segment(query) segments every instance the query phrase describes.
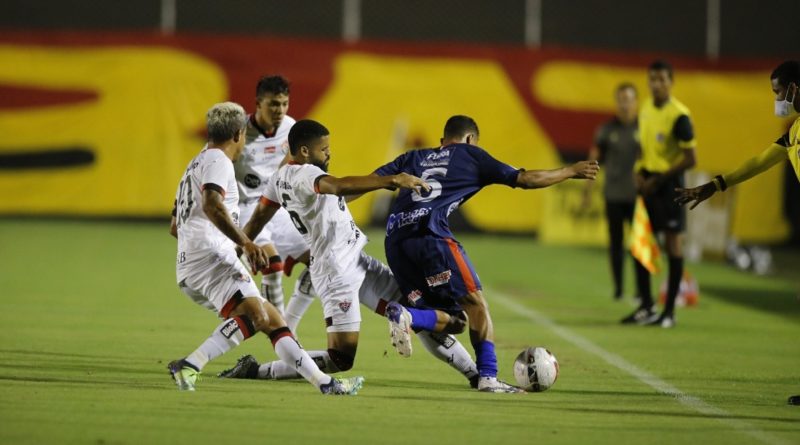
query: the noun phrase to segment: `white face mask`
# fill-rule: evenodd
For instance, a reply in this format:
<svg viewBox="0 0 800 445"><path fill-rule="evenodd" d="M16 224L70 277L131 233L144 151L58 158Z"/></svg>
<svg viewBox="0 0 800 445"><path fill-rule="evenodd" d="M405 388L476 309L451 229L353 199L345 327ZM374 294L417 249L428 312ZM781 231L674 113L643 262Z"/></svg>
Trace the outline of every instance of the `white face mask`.
<svg viewBox="0 0 800 445"><path fill-rule="evenodd" d="M797 86L791 100L789 100L787 90L786 98L782 100L776 99L775 104L774 112L776 116L781 117L788 117L792 115L796 112L793 103L797 93Z"/></svg>

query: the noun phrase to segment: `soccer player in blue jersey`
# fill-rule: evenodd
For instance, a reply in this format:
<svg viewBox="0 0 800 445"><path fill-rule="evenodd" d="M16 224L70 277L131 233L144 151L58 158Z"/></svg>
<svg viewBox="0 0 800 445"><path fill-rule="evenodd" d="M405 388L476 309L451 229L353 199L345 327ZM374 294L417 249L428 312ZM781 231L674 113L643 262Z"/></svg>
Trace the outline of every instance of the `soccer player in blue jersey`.
<svg viewBox="0 0 800 445"><path fill-rule="evenodd" d="M494 347L493 325L478 277L462 246L455 239L449 228L448 218L451 213L485 186L499 184L527 189L546 187L571 178L594 179L599 169L597 161L582 161L569 166L552 170L527 170L514 168L497 160L478 146L479 131L476 122L471 117L456 115L446 122L440 147L410 151L376 170L374 174L383 176L407 173L423 178L432 189L419 195L402 190L391 208L387 224L387 235L385 241L386 257L407 301L406 307L390 302L387 311L394 343L407 342L407 337L394 338L407 333L408 329L432 331L437 323L435 308L460 318L466 313L480 378L478 384L479 391L514 393L523 391L497 379L497 362Z"/></svg>

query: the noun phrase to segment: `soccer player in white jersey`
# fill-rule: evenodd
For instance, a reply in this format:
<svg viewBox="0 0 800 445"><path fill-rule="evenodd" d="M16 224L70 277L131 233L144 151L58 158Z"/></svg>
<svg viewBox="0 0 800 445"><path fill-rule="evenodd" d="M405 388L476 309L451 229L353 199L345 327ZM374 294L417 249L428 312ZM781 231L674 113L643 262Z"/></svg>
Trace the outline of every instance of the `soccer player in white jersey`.
<svg viewBox="0 0 800 445"><path fill-rule="evenodd" d="M311 249L310 274L321 299L328 335L328 350L308 352L328 372L345 371L353 367L361 322L359 302L381 314L389 301L400 299L399 289L388 267L363 252L367 239L354 222L345 201L344 195L356 195L383 188L430 189L427 183L417 177L406 174L381 177L373 176L355 176L338 178L326 173L330 159L329 132L322 124L311 120L300 120L291 128L288 138L292 160L277 171L270 180L259 205L243 231L249 236L259 233L261 229L281 207L286 209L298 230L303 234ZM462 332L465 326L463 321L441 313L441 323L437 324L434 337L425 332L426 346L439 360L467 363L474 372L475 366L466 350L449 334ZM288 369L285 363L273 362L260 366L246 366L245 375L235 377L286 378L296 377L296 372ZM406 353L410 355L410 343L397 348L407 347ZM441 342L436 350L436 339Z"/></svg>
<svg viewBox="0 0 800 445"><path fill-rule="evenodd" d="M261 297L250 275L238 258L236 252L237 246L241 248L253 270L258 270L268 264L267 256L238 226L238 194L232 161L239 157L244 147L247 118L243 108L238 104L226 102L212 106L207 115L208 144L189 164L180 182L176 195L176 203L171 224L171 233L178 238L178 252L176 262L177 282L182 291L195 302L218 313L223 321L196 350L184 358L170 362L168 369L180 390L194 390L197 375L208 362L228 351L259 331L269 335L277 355L324 394L355 394L363 382L363 378L335 379L322 372L296 340L273 305Z"/></svg>
<svg viewBox="0 0 800 445"><path fill-rule="evenodd" d="M286 79L278 75L261 77L256 87L256 110L249 116L243 153L234 164L239 193L240 226L244 227L254 211L269 179L283 162L288 160L289 151L287 137L295 120L288 115L290 87ZM269 258L269 266L262 270L261 292L264 297L273 304L289 323L293 332L300 317L290 315L300 311L294 310L284 313L284 298L282 285L283 259L294 262L308 250L308 245L293 225L286 210L276 212L270 223L255 237L254 242L265 250ZM313 299L308 271L304 270L295 285L292 307L308 307Z"/></svg>

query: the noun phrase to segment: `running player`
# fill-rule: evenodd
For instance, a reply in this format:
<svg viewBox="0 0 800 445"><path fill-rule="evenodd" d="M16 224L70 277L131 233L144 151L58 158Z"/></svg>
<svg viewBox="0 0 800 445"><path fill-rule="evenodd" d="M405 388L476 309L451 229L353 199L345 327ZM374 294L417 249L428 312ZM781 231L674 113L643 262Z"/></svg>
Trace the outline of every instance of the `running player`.
<svg viewBox="0 0 800 445"><path fill-rule="evenodd" d="M208 362L230 350L259 331L268 335L278 356L325 394L355 394L363 382L363 378L335 379L322 372L298 343L273 305L261 297L251 277L236 255L237 246L243 250L253 271L266 266L268 260L263 250L238 228L238 194L232 161L239 157L244 147L247 118L243 108L236 103L226 102L212 107L207 114L208 145L189 164L178 187L170 232L178 238L178 252L176 262L177 282L182 291L196 303L218 313L223 321L196 350L184 358L170 362L168 368L179 389L193 391L198 373Z"/></svg>
<svg viewBox="0 0 800 445"><path fill-rule="evenodd" d="M322 301L328 340L328 350L312 352L312 356L329 372L344 371L352 368L355 359L361 322L359 302L379 313L383 312L388 300L400 298L398 287L387 267L362 251L367 239L354 222L345 201L344 195L355 195L383 188L402 188L412 190L429 189L428 185L419 178L403 173L381 177L370 176L337 178L326 173L330 159L329 132L322 124L311 120L297 121L288 134L292 160L277 171L270 180L259 205L243 231L250 236L258 233L281 206L287 210L295 226L311 247L310 274ZM228 377L293 378L296 371L270 364L262 365L259 372L255 359L242 358ZM439 321L434 320L432 331L445 334L462 332L464 328L463 320L452 318L443 313L438 313ZM459 361L470 364L472 360L460 344L441 344L443 349L461 350ZM410 342L402 346L406 355L410 354ZM438 358L445 360L454 356L450 354Z"/></svg>
<svg viewBox="0 0 800 445"><path fill-rule="evenodd" d="M432 330L439 321L431 309L445 310L457 319L464 310L468 317L470 335L480 376L478 390L488 392L524 392L519 389L498 380L493 327L487 304L482 294L480 282L463 248L453 237L448 224L448 217L452 212L486 185L500 184L528 189L546 187L571 178L595 179L599 167L597 161L582 161L570 166L553 170L530 170L516 169L497 160L477 146L479 131L474 120L466 116L453 116L446 123L441 147L408 152L376 170L375 176L384 177L405 173L419 176L430 185L430 192L418 194L402 190L390 210L385 241L387 261L410 305L407 309L393 301L387 308L387 315L394 328L392 332L402 338L406 325L416 330Z"/></svg>
<svg viewBox="0 0 800 445"><path fill-rule="evenodd" d="M283 162L289 158L288 133L295 120L287 114L289 105L290 85L286 79L278 75L261 77L256 86L256 111L249 116L244 151L234 165L239 194L240 224L243 228L254 211L269 179ZM282 285L283 259L292 264L308 250L308 245L294 227L286 210L279 210L268 225L254 238L254 242L263 248L269 256L269 267L262 271L261 294L271 302L286 319L293 333L300 318L293 315L301 309L284 310L284 298ZM307 307L313 300L312 287L308 273L305 269L295 283L292 306Z"/></svg>
<svg viewBox="0 0 800 445"><path fill-rule="evenodd" d="M735 170L727 174L716 176L711 182L689 189L676 188L677 196L675 200L678 204L682 205L692 202L691 210L717 192L724 192L727 188L745 181L788 159L793 167L798 180L800 181L800 117L796 117L789 130L760 154L748 160ZM772 90L775 96L775 116L782 118L791 117L800 112L800 61L790 60L784 62L774 69L770 77ZM800 405L800 395L795 395L788 398L789 405Z"/></svg>

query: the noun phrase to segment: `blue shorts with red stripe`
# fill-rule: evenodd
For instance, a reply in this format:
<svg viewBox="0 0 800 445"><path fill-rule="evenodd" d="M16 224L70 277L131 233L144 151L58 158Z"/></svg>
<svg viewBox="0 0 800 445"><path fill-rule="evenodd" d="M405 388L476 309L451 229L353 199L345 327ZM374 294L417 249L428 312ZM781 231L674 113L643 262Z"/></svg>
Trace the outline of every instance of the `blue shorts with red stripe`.
<svg viewBox="0 0 800 445"><path fill-rule="evenodd" d="M481 289L481 284L472 264L460 243L451 238L444 238L430 234L424 236L395 240L387 238L385 242L387 261L409 305L415 307L439 309L450 312L461 311L460 300L468 294Z"/></svg>

